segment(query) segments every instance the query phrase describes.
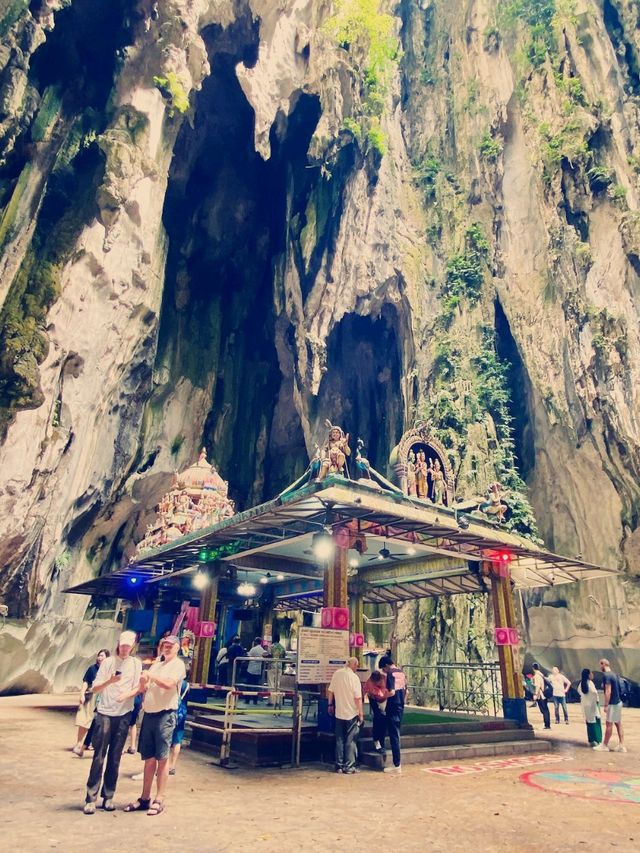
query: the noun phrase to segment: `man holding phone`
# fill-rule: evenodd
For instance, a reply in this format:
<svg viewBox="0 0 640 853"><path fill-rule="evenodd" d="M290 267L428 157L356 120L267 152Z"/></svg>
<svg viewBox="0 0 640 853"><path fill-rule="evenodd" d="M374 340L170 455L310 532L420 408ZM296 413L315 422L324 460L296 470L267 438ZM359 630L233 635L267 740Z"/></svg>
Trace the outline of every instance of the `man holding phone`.
<svg viewBox="0 0 640 853"><path fill-rule="evenodd" d="M95 804L102 781L102 808L106 811L114 811L113 797L115 793L122 752L127 739L135 695L142 690L141 680L142 668L140 660L130 655L136 640L135 632L125 630L120 636L115 655L107 658L101 664L93 684L93 693L101 695L92 738L94 753L88 780L84 813L90 815L95 813ZM103 777L105 758L106 766Z"/></svg>
<svg viewBox="0 0 640 853"><path fill-rule="evenodd" d="M147 815L156 816L164 811L164 799L169 770L168 763L179 702L179 688L186 675L184 663L178 656L180 645L178 637L171 635L162 639L159 649L160 656L141 677L141 689L145 692L144 705L144 714L138 745L141 757L144 761L143 789L140 798L125 807L125 812L146 811ZM156 780L157 791L153 800L151 795L154 776Z"/></svg>

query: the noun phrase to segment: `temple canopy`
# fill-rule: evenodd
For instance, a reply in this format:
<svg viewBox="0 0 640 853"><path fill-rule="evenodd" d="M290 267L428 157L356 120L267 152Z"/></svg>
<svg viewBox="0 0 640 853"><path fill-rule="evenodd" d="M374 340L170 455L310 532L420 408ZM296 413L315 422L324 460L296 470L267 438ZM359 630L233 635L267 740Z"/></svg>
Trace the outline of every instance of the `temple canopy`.
<svg viewBox="0 0 640 853"><path fill-rule="evenodd" d="M550 586L617 575L617 570L554 554L500 526L400 494L373 490L370 485L331 475L319 482L312 481L300 489L204 528L145 554L117 572L72 587L65 592L126 598L136 597L147 584L173 585L187 580L206 563L220 562L245 574L247 582L256 583L268 574L268 587L276 608L317 607L322 603L323 564L314 553L314 534L332 532L337 543L349 548L349 580L357 583L366 603L387 603L451 594L490 591L492 580L481 568L483 561L508 561L514 587L523 589Z"/></svg>

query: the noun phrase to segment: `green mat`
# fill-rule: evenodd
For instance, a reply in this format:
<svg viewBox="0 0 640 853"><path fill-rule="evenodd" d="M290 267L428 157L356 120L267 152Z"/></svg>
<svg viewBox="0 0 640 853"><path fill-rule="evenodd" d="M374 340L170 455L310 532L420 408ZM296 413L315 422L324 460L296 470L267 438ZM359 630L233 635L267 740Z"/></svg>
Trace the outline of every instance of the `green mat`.
<svg viewBox="0 0 640 853"><path fill-rule="evenodd" d="M427 710L423 711L416 709L411 709L404 712L402 720L402 725L422 725L446 723L467 722L479 719L470 715L454 714L451 713L447 714Z"/></svg>

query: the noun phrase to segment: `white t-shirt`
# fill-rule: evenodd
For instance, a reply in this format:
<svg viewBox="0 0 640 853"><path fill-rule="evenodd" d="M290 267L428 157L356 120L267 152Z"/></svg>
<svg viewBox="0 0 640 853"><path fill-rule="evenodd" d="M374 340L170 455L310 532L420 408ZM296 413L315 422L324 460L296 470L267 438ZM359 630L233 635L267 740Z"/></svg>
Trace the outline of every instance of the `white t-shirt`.
<svg viewBox="0 0 640 853"><path fill-rule="evenodd" d="M350 720L359 714L355 699L362 698L362 688L360 680L353 670L347 667L343 667L333 674L328 690L333 694L335 703L335 717L342 720Z"/></svg>
<svg viewBox="0 0 640 853"><path fill-rule="evenodd" d="M582 691L581 683L578 686L578 692L580 696L581 706L586 723L594 723L596 719L600 716L598 704L598 693L593 681L589 679L588 684L588 691L585 695Z"/></svg>
<svg viewBox="0 0 640 853"><path fill-rule="evenodd" d="M261 645L255 645L248 651L247 655L253 658L257 658L257 660L253 660L248 663L247 670L248 673L254 675L260 675L262 671L262 665L261 661L265 656L265 652Z"/></svg>
<svg viewBox="0 0 640 853"><path fill-rule="evenodd" d="M141 661L137 658L132 656L122 659L115 655L104 660L100 666L94 682L94 688L109 680L118 670L122 674L118 681L108 686L98 694L98 707L99 713L112 717L121 716L131 711L134 705L134 696L120 703L117 697L122 693L130 693L138 686L142 669Z"/></svg>
<svg viewBox="0 0 640 853"><path fill-rule="evenodd" d="M167 689L161 687L154 682L149 684L144 700L144 713L156 713L167 710L177 710L179 702L179 691L181 683L186 676L185 664L178 656L169 661L159 661L151 665L148 673L164 680L177 682L174 687Z"/></svg>
<svg viewBox="0 0 640 853"><path fill-rule="evenodd" d="M557 697L565 696L566 691L570 686L570 682L568 678L561 673L548 675L548 679L551 683L553 690L553 695Z"/></svg>
<svg viewBox="0 0 640 853"><path fill-rule="evenodd" d="M544 689L545 683L544 678L542 674L539 670L535 670L533 674L534 695L534 699L544 699Z"/></svg>

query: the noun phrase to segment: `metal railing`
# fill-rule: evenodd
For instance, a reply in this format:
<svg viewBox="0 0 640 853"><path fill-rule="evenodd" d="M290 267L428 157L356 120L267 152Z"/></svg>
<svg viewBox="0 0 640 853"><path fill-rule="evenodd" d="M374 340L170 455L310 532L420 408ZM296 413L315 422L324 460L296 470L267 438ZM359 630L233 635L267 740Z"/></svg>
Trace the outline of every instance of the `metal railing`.
<svg viewBox="0 0 640 853"><path fill-rule="evenodd" d="M423 707L434 707L444 711L477 714L489 714L495 716L502 710L502 696L500 680L500 670L498 662L470 663L448 663L440 662L432 666L425 666L409 664L402 667L407 677L410 703Z"/></svg>

